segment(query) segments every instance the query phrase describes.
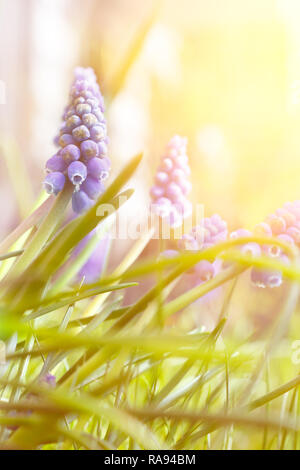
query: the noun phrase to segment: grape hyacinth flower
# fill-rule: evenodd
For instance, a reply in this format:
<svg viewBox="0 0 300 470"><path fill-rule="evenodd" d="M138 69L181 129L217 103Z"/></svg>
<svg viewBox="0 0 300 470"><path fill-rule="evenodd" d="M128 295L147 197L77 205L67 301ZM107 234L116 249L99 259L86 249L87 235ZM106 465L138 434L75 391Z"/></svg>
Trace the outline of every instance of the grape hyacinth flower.
<svg viewBox="0 0 300 470"><path fill-rule="evenodd" d="M44 187L48 193L57 195L63 188L67 178L75 188L72 197L72 206L75 213L80 214L93 205L94 201L105 190L103 182L108 178L110 170L110 161L107 155L107 145L108 141L106 121L104 115L104 102L93 69L77 67L75 71L75 77L71 88L69 102L63 113L63 122L59 135L54 139L59 148L58 152L47 161L46 165L47 175L44 181Z"/></svg>
<svg viewBox="0 0 300 470"><path fill-rule="evenodd" d="M155 179L155 184L150 191L152 202L151 207L153 212L163 219L167 219L171 227L175 228L182 225L184 219L192 214L192 205L187 196L191 189L191 184L189 180L190 169L186 152L187 143L187 139L176 135L168 143L165 153L161 159L160 165L157 171Z"/></svg>
<svg viewBox="0 0 300 470"><path fill-rule="evenodd" d="M300 201L286 203L282 208L276 210L275 213L268 216L265 221L257 225L254 229L254 234L259 235L274 237L288 244L300 247ZM282 273L278 271L262 270L255 268L253 268L251 272L251 279L254 285L261 287L279 287L282 283ZM280 247L273 245L264 245L261 250L268 256L279 258L281 262L290 263L288 258Z"/></svg>

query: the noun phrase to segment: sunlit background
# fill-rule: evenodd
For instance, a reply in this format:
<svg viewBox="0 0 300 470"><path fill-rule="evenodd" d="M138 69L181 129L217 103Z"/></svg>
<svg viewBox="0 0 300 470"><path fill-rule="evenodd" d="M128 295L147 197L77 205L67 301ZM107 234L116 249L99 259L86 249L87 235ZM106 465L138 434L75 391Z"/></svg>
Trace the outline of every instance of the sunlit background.
<svg viewBox="0 0 300 470"><path fill-rule="evenodd" d="M300 198L300 31L298 25L300 2L296 0L145 0L1 0L0 5L0 31L1 43L0 66L1 93L0 116L1 145L0 176L1 217L0 236L4 235L30 208L41 187L45 162L54 152L53 138L60 123L60 117L67 98L73 67L79 65L95 67L106 100L110 139L110 151L115 175L129 157L142 149L145 154L144 162L135 179L136 194L132 204L145 204L155 167L169 137L176 133L188 136L193 185L192 201L204 203L207 215L217 212L227 219L231 229L242 225L250 228L286 201ZM120 70L128 52L138 37L140 48L126 78L120 77Z"/></svg>

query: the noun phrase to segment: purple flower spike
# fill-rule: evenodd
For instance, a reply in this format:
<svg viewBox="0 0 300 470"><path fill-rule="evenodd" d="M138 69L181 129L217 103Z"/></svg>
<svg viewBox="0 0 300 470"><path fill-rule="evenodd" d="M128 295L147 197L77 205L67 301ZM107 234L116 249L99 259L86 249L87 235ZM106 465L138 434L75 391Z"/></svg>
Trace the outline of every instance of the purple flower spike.
<svg viewBox="0 0 300 470"><path fill-rule="evenodd" d="M105 189L103 184L99 180L94 178L95 177L88 176L82 185L81 188L88 196L91 199L97 199L98 196L103 193Z"/></svg>
<svg viewBox="0 0 300 470"><path fill-rule="evenodd" d="M46 164L46 168L48 171L55 172L64 172L66 168L66 164L61 155L57 154L56 154L48 160Z"/></svg>
<svg viewBox="0 0 300 470"><path fill-rule="evenodd" d="M52 172L47 175L44 181L44 186L47 193L56 195L63 189L65 182L65 177L63 173L59 172Z"/></svg>
<svg viewBox="0 0 300 470"><path fill-rule="evenodd" d="M74 161L69 165L68 170L68 176L70 180L74 185L74 186L81 185L85 180L87 176L87 168L83 162L79 161Z"/></svg>
<svg viewBox="0 0 300 470"><path fill-rule="evenodd" d="M162 159L155 178L155 185L151 188L150 193L152 201L152 211L161 217L168 217L168 221L171 227L176 227L181 225L186 217L190 216L192 211L191 205L186 196L191 191L191 184L187 178L190 172L188 164L188 158L186 154L187 139L179 136L174 136L167 145L166 151ZM166 203L158 202L163 199L168 199L170 207L166 210Z"/></svg>
<svg viewBox="0 0 300 470"><path fill-rule="evenodd" d="M90 208L93 203L91 200L83 190L78 190L80 191L75 191L72 196L72 207L74 212L78 214L80 214L84 212L88 209Z"/></svg>
<svg viewBox="0 0 300 470"><path fill-rule="evenodd" d="M94 72L91 68L76 67L74 74L74 80L71 88L69 101L63 113L63 120L58 136L54 139L56 144L60 147L57 156L51 157L46 164L46 169L50 172L60 172L69 177L75 188L76 193L73 198L73 206L78 214L83 211L82 207L92 205L91 197L95 198L105 189L99 180L104 181L109 175L111 166L107 154L108 141L106 123L104 115L104 102ZM86 188L87 192L78 194L79 187L87 178L87 169L84 164L88 164L92 160L99 160L99 164L94 161L90 166L88 173L92 180L87 181ZM51 180L49 184L47 179L47 190L56 194L57 188L53 186Z"/></svg>

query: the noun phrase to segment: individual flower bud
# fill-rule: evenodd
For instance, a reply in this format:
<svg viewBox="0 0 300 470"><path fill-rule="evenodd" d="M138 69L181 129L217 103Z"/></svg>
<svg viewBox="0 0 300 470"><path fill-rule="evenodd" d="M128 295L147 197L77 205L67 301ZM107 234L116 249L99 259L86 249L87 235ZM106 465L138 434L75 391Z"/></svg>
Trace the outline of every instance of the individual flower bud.
<svg viewBox="0 0 300 470"><path fill-rule="evenodd" d="M63 159L61 155L57 154L53 156L46 162L46 168L48 171L55 172L64 172L66 168L66 163Z"/></svg>
<svg viewBox="0 0 300 470"><path fill-rule="evenodd" d="M74 212L78 214L80 214L84 212L91 207L93 203L92 201L83 190L78 190L80 191L75 191L72 196L72 207Z"/></svg>
<svg viewBox="0 0 300 470"><path fill-rule="evenodd" d="M92 139L96 142L103 140L106 134L105 129L103 126L97 125L90 128L90 135Z"/></svg>
<svg viewBox="0 0 300 470"><path fill-rule="evenodd" d="M90 105L92 109L92 110L96 108L98 108L98 103L96 99L92 98L88 98L86 101L86 103Z"/></svg>
<svg viewBox="0 0 300 470"><path fill-rule="evenodd" d="M167 183L169 179L168 174L164 172L158 172L156 175L156 181L159 185L163 185Z"/></svg>
<svg viewBox="0 0 300 470"><path fill-rule="evenodd" d="M68 107L64 110L63 117L63 118L65 121L69 119L72 115L76 113L76 112L73 106L66 106ZM64 124L65 126L65 123Z"/></svg>
<svg viewBox="0 0 300 470"><path fill-rule="evenodd" d="M74 106L77 106L79 104L85 103L85 99L81 96L75 99L74 100Z"/></svg>
<svg viewBox="0 0 300 470"><path fill-rule="evenodd" d="M161 167L160 167L162 171L165 171L169 173L173 168L173 163L171 159L169 158L163 158L161 165Z"/></svg>
<svg viewBox="0 0 300 470"><path fill-rule="evenodd" d="M93 178L98 179L104 181L109 175L109 168L107 162L103 160L105 159L100 159L95 157L88 161L87 166L88 174L92 176Z"/></svg>
<svg viewBox="0 0 300 470"><path fill-rule="evenodd" d="M166 194L173 202L177 198L182 196L182 192L180 186L173 182L172 182L167 186L166 190Z"/></svg>
<svg viewBox="0 0 300 470"><path fill-rule="evenodd" d="M84 103L82 104L78 104L76 107L76 111L80 116L91 113L92 108L91 107L89 104Z"/></svg>
<svg viewBox="0 0 300 470"><path fill-rule="evenodd" d="M243 245L242 244L241 251L242 253L254 257L259 257L261 254L261 250L260 246L256 243L255 242L251 242Z"/></svg>
<svg viewBox="0 0 300 470"><path fill-rule="evenodd" d="M155 186L152 187L150 191L151 196L155 199L160 198L164 195L164 188L163 188L160 186L155 185Z"/></svg>
<svg viewBox="0 0 300 470"><path fill-rule="evenodd" d="M89 129L84 125L82 125L77 127L72 130L72 134L75 140L79 142L83 141L84 140L89 139L90 135Z"/></svg>
<svg viewBox="0 0 300 470"><path fill-rule="evenodd" d="M68 170L68 176L71 182L76 186L76 185L80 185L83 183L87 176L87 167L80 161L73 161L69 166L67 172Z"/></svg>
<svg viewBox="0 0 300 470"><path fill-rule="evenodd" d="M65 177L63 173L59 172L52 172L48 174L47 175L44 181L44 186L47 193L57 195L64 187L65 181Z"/></svg>
<svg viewBox="0 0 300 470"><path fill-rule="evenodd" d="M68 145L73 144L75 143L73 138L72 135L68 134L65 134L61 135L58 141L59 145L62 147L64 147Z"/></svg>
<svg viewBox="0 0 300 470"><path fill-rule="evenodd" d="M80 151L78 147L75 145L71 144L69 145L68 145L61 150L61 155L66 164L68 164L72 162L80 159Z"/></svg>
<svg viewBox="0 0 300 470"><path fill-rule="evenodd" d="M87 176L81 187L82 190L87 194L90 199L97 199L99 195L103 193L105 190L103 183L93 177L89 176Z"/></svg>
<svg viewBox="0 0 300 470"><path fill-rule="evenodd" d="M71 130L81 125L81 121L80 117L74 114L67 119L66 124L67 128L71 129Z"/></svg>
<svg viewBox="0 0 300 470"><path fill-rule="evenodd" d="M278 271L270 271L254 268L251 271L251 280L253 284L257 287L262 288L268 288L266 287L272 288L279 287L282 283L282 274Z"/></svg>
<svg viewBox="0 0 300 470"><path fill-rule="evenodd" d="M97 143L96 143L92 140L87 140L83 142L82 142L80 146L81 151L84 158L87 160L94 157L97 157L99 151Z"/></svg>
<svg viewBox="0 0 300 470"><path fill-rule="evenodd" d="M209 280L213 278L215 275L215 270L214 265L210 262L206 260L201 260L195 267L195 272L200 280L204 282Z"/></svg>
<svg viewBox="0 0 300 470"><path fill-rule="evenodd" d="M85 126L90 127L95 126L98 122L97 117L92 113L87 113L82 115L82 121Z"/></svg>

